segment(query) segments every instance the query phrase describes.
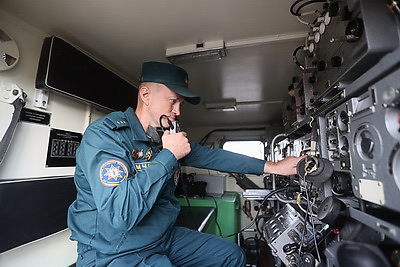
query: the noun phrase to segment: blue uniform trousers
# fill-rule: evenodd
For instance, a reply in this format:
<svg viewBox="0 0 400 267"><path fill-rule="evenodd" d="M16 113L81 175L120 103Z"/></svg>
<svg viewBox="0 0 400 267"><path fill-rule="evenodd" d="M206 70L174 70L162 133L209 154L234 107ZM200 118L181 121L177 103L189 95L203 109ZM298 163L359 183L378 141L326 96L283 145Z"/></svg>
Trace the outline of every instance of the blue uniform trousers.
<svg viewBox="0 0 400 267"><path fill-rule="evenodd" d="M231 241L217 236L198 232L182 227L174 227L170 232L165 242L155 248L134 253L130 252L114 255L106 255L90 250L78 256L77 267L99 266L138 266L142 267L149 266L163 267L178 266L202 267L211 266L216 267L220 266L231 267L240 267L245 266L245 255L241 248Z"/></svg>

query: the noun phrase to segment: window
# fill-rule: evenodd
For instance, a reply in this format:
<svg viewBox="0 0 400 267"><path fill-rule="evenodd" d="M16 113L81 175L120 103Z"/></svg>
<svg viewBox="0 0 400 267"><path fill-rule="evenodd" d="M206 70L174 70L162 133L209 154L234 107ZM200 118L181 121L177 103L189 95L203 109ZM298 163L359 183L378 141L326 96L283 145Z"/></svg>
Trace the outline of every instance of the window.
<svg viewBox="0 0 400 267"><path fill-rule="evenodd" d="M259 141L226 141L223 145L222 149L227 150L233 152L242 154L264 160L264 153L265 145L263 142Z"/></svg>

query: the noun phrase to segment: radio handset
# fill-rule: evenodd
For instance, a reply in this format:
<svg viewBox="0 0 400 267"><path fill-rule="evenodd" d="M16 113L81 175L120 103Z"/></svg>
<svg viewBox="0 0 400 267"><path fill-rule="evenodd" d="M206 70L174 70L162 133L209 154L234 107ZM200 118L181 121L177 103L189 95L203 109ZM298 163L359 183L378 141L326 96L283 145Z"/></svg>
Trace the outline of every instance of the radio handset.
<svg viewBox="0 0 400 267"><path fill-rule="evenodd" d="M170 132L171 134L180 132L181 130L180 131L180 126L178 121L173 121L172 123L169 119L168 121L170 126Z"/></svg>
<svg viewBox="0 0 400 267"><path fill-rule="evenodd" d="M169 130L171 134L181 132L179 123L177 119L174 121L172 122L165 114L160 116L160 125L163 130ZM162 125L162 119L164 118L166 119L169 126L169 129L164 128Z"/></svg>

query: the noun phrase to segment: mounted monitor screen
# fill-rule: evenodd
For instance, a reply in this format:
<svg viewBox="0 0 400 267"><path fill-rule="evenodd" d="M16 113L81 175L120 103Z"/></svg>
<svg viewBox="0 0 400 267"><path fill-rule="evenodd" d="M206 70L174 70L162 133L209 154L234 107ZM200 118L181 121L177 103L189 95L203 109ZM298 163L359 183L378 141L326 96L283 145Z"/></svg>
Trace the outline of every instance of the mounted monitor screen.
<svg viewBox="0 0 400 267"><path fill-rule="evenodd" d="M70 205L76 198L76 190L73 177L65 177L61 178L51 178L4 181L0 184L0 200L3 204L0 210L0 234L1 238L0 247L0 253L58 232L67 228L67 211Z"/></svg>
<svg viewBox="0 0 400 267"><path fill-rule="evenodd" d="M71 45L58 37L52 36L45 39L42 48L36 79L36 88L51 90L74 97L87 102L109 110L124 110L128 107L135 107L137 98L137 88L132 85Z"/></svg>

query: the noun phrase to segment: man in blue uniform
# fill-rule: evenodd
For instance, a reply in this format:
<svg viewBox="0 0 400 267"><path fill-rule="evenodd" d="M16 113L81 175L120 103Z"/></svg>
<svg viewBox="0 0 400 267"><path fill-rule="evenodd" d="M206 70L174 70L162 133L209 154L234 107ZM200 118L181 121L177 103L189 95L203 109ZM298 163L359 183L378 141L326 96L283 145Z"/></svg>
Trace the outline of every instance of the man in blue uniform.
<svg viewBox="0 0 400 267"><path fill-rule="evenodd" d="M174 195L180 165L211 169L226 172L255 174L274 173L285 175L293 175L299 158L289 157L277 163L267 162L218 149L210 149L188 141L185 132L172 133L167 129L160 139L156 130L161 124L168 129L168 120L173 123L180 114L180 107L184 100L192 104L198 104L201 98L188 89L188 79L186 71L171 64L156 62L145 62L143 66L136 110L129 108L124 112L114 112L92 123L86 130L77 153L77 162L75 174L75 182L77 189L77 198L69 208L68 217L68 225L72 232L71 239L78 241L78 255L77 266L235 266L245 266L245 254L235 243L220 237L173 226L181 206Z"/></svg>

